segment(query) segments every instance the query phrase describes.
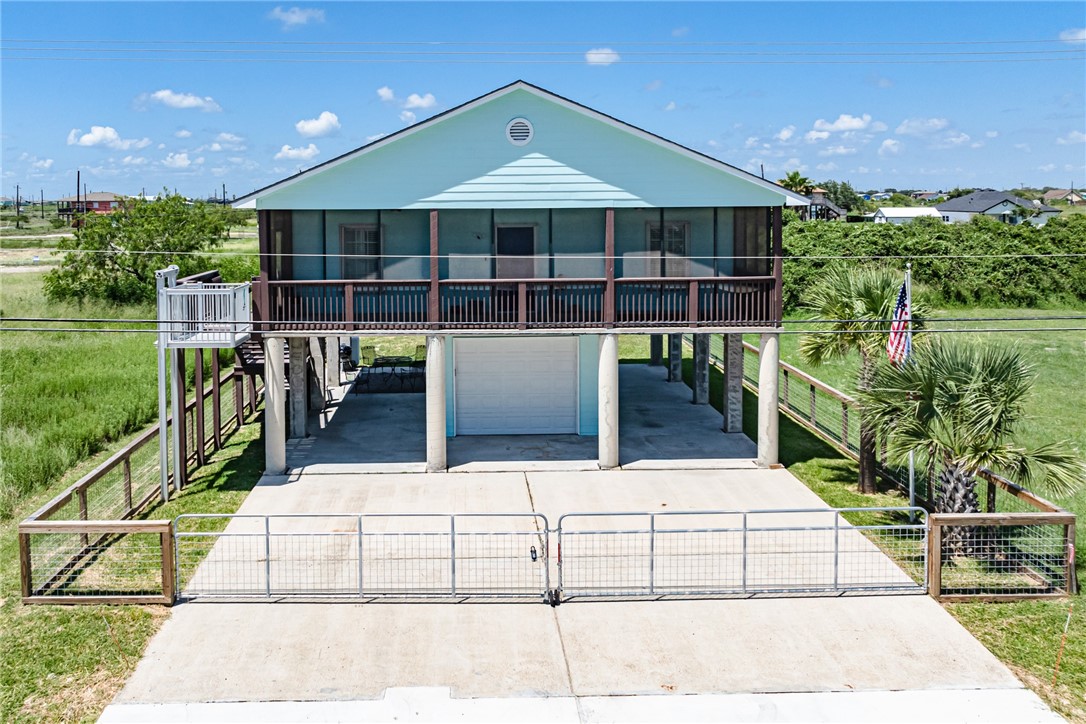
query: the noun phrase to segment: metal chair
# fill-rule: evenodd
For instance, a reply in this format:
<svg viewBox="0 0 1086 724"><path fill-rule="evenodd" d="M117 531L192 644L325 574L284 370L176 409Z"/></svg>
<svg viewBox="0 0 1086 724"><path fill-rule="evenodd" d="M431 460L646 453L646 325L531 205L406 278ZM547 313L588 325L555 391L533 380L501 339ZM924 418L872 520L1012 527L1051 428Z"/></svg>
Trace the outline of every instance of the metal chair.
<svg viewBox="0 0 1086 724"><path fill-rule="evenodd" d="M374 346L365 346L360 349L359 356L358 374L352 389L355 394L359 394L361 386L368 386L370 382L370 375L376 359L376 351Z"/></svg>

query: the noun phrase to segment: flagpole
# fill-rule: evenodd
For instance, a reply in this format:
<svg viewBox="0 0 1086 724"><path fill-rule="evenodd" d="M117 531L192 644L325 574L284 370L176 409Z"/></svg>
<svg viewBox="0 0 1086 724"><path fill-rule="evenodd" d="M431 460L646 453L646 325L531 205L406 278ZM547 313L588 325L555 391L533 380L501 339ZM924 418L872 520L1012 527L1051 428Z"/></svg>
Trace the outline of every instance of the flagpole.
<svg viewBox="0 0 1086 724"><path fill-rule="evenodd" d="M912 345L912 325L913 309L911 295L911 262L907 262L905 282L906 288L906 302L908 311L908 315L906 331L906 347L911 353ZM916 507L915 470L915 450L910 450L908 456L908 474L909 496L909 504L911 508ZM910 512L910 518L914 513Z"/></svg>

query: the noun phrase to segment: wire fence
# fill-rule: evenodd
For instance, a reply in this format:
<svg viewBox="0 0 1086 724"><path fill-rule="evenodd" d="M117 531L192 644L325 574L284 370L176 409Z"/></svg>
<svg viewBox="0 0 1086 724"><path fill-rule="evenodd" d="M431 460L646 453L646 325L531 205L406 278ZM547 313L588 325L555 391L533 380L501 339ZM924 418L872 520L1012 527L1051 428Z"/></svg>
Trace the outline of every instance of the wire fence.
<svg viewBox="0 0 1086 724"><path fill-rule="evenodd" d="M975 525L954 524L954 515L942 513L929 517L929 524L947 540L969 542L950 546L940 545L928 552L932 596L959 599L1025 597L1030 598L1078 592L1075 571L1075 515L989 470L981 469L974 480L979 503ZM780 363L779 410L853 460L858 459L860 409L856 400L786 363ZM921 451L914 456L913 485L916 502L931 512L939 510L940 468ZM889 461L883 439L876 442L876 474L908 496L910 488L909 466ZM758 387L758 348L744 342L743 385L756 395ZM725 370L722 337L713 336L710 347L712 361Z"/></svg>
<svg viewBox="0 0 1086 724"><path fill-rule="evenodd" d="M601 597L610 598L864 592L925 592L926 527L923 509L893 508L865 509L833 509L567 514L560 519L558 528L560 599ZM860 519L850 522L851 513Z"/></svg>
<svg viewBox="0 0 1086 724"><path fill-rule="evenodd" d="M152 582L146 562L161 554L162 542L154 542L159 528L148 534L145 521L134 520L147 512L161 496L159 427L156 423L19 524L19 537L23 600L51 602L96 596L114 599L121 595L146 599L148 589L161 590L165 580L160 572L157 583ZM221 448L224 438L238 429L255 408L258 391L239 371L231 370L212 379L195 399L187 401L181 423L185 433L186 473L206 463L206 453ZM173 470L174 446L167 445L169 469ZM172 437L174 422L172 416L167 419L166 434ZM167 480L177 489L172 473Z"/></svg>
<svg viewBox="0 0 1086 724"><path fill-rule="evenodd" d="M277 515L183 515L176 520L176 566L180 599L231 598L353 597L358 598L496 598L545 600L551 588L548 564L549 530L545 516L530 514Z"/></svg>

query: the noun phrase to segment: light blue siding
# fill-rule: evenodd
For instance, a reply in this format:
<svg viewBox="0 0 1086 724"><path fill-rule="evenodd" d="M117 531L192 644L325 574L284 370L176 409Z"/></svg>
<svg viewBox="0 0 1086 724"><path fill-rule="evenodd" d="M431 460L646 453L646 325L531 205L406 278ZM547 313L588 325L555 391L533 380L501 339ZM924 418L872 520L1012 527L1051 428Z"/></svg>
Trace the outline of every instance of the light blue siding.
<svg viewBox="0 0 1086 724"><path fill-rule="evenodd" d="M785 195L752 180L696 159L527 90L516 89L477 106L422 127L357 156L319 170L258 197L258 209L325 209L578 208L668 206L771 206L783 203ZM507 122L518 115L531 120L535 136L526 146L514 146L504 137Z"/></svg>
<svg viewBox="0 0 1086 724"><path fill-rule="evenodd" d="M603 256L605 245L605 211L601 209L555 209L552 216L552 223L554 263L554 277L559 278L602 278L605 274Z"/></svg>
<svg viewBox="0 0 1086 724"><path fill-rule="evenodd" d="M579 413L579 425L578 430L580 435L590 436L598 434L598 394L599 348L600 338L596 335L582 335L578 337Z"/></svg>

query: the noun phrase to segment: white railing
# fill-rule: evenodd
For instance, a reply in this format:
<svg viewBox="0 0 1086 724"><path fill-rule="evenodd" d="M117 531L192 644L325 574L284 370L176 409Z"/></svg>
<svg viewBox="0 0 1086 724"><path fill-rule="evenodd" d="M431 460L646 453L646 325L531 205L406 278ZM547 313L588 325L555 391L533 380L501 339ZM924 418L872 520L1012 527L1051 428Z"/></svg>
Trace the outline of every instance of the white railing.
<svg viewBox="0 0 1086 724"><path fill-rule="evenodd" d="M250 301L250 283L231 284L193 283L163 289L165 317L162 321L167 335L167 347L192 347L196 348L235 347L249 338L252 328Z"/></svg>

